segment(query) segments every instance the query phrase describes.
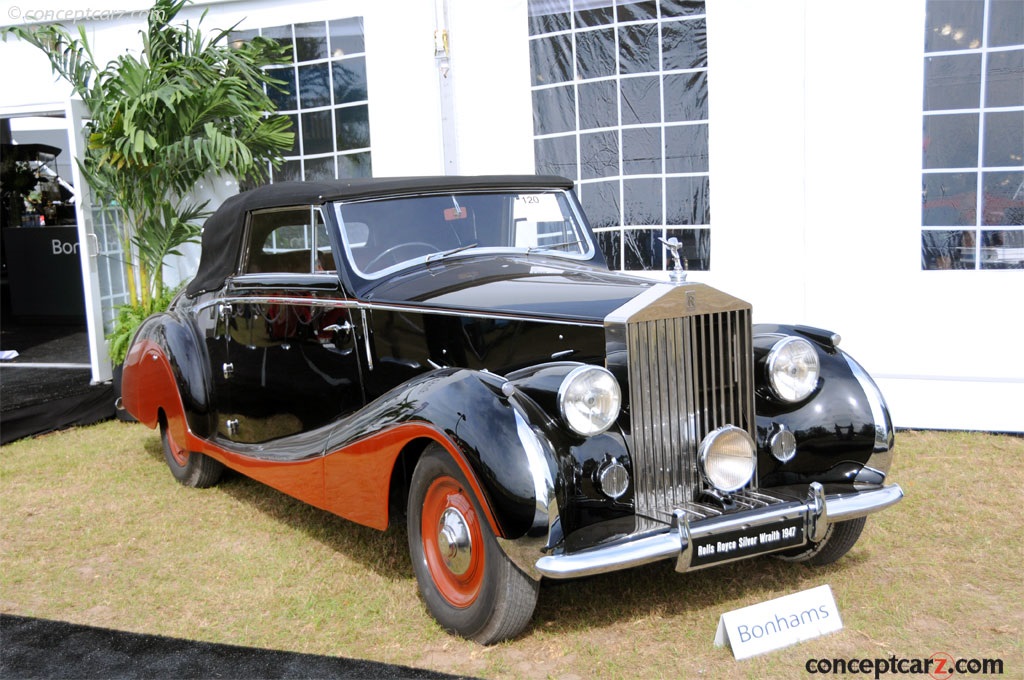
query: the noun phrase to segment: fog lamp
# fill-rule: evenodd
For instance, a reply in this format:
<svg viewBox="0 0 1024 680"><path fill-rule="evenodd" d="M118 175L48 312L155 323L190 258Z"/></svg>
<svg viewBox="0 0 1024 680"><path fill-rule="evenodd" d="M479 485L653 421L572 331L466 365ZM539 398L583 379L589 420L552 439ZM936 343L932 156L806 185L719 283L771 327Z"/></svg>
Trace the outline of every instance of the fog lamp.
<svg viewBox="0 0 1024 680"><path fill-rule="evenodd" d="M725 493L736 491L749 483L753 476L756 466L756 452L754 443L748 432L731 424L717 429L708 434L701 443L698 454L701 471L705 479L716 489Z"/></svg>
<svg viewBox="0 0 1024 680"><path fill-rule="evenodd" d="M794 434L790 431L781 426L777 426L775 431L770 436L768 442L771 453L775 458L781 462L787 462L792 459L796 452L796 440Z"/></svg>
<svg viewBox="0 0 1024 680"><path fill-rule="evenodd" d="M597 485L600 491L611 499L617 499L624 495L628 489L629 483L629 475L626 467L616 460L613 459L600 467L597 477Z"/></svg>

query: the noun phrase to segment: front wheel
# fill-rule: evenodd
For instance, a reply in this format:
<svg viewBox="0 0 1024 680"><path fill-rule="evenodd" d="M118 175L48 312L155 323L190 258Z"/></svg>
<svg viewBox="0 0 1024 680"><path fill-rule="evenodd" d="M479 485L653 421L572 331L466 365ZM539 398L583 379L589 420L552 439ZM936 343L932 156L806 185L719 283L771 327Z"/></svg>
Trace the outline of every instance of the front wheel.
<svg viewBox="0 0 1024 680"><path fill-rule="evenodd" d="M498 546L489 524L463 474L444 448L433 443L424 453L414 471L410 486L408 533L410 553L420 592L431 614L447 630L483 644L490 644L513 637L523 630L531 619L538 597L539 583L520 571Z"/></svg>
<svg viewBox="0 0 1024 680"><path fill-rule="evenodd" d="M204 488L212 486L218 482L223 474L224 466L219 462L201 453L190 452L178 443L171 433L169 427L162 422L160 427L163 450L166 462L173 476L183 485L196 488Z"/></svg>
<svg viewBox="0 0 1024 680"><path fill-rule="evenodd" d="M836 561L846 554L852 548L859 538L864 528L866 521L865 517L830 524L822 541L806 545L791 551L785 551L775 554L779 559L792 562L801 562L813 566L822 566L830 564Z"/></svg>

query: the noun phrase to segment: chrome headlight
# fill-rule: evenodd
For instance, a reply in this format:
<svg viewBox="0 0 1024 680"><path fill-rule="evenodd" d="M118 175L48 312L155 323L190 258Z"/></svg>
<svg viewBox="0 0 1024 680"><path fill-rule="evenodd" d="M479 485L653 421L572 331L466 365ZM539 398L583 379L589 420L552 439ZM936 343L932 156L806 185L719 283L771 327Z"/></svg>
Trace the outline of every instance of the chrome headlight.
<svg viewBox="0 0 1024 680"><path fill-rule="evenodd" d="M592 436L602 433L614 424L620 412L621 402L621 391L617 381L608 370L598 366L584 365L574 369L563 379L558 392L558 403L561 415L565 423L576 433L583 436Z"/></svg>
<svg viewBox="0 0 1024 680"><path fill-rule="evenodd" d="M789 336L778 341L769 352L766 362L769 385L773 394L782 401L793 402L801 401L810 395L816 387L820 373L820 363L817 351L809 341L795 336Z"/></svg>
<svg viewBox="0 0 1024 680"><path fill-rule="evenodd" d="M747 485L752 478L756 467L756 449L751 436L744 430L732 425L728 425L717 429L708 434L701 443L698 454L702 474L717 490L727 493L735 491Z"/></svg>

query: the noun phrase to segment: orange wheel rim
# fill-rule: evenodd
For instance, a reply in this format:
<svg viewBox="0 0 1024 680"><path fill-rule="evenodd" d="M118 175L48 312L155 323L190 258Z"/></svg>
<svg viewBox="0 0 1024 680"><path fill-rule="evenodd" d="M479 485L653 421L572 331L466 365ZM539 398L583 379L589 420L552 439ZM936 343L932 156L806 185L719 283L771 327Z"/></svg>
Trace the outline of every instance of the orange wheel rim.
<svg viewBox="0 0 1024 680"><path fill-rule="evenodd" d="M427 565L434 583L440 593L448 603L457 608L469 607L477 598L483 585L485 563L483 537L479 517L465 489L452 477L442 476L432 482L424 498L421 519L421 538Z"/></svg>

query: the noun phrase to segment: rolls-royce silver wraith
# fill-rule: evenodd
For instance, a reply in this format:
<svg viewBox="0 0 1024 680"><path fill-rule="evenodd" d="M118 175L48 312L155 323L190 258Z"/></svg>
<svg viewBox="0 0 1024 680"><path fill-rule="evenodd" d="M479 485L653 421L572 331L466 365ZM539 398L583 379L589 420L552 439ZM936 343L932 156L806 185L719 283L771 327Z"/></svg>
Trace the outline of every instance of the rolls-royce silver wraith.
<svg viewBox="0 0 1024 680"><path fill-rule="evenodd" d="M888 480L894 433L885 402L868 373L841 348L836 334L805 326L753 325L749 303L675 273L661 281L609 270L568 180L559 177L493 176L380 179L268 185L230 198L205 223L199 271L166 312L148 318L133 340L123 371L122 406L161 435L167 463L178 482L197 487L213 485L226 466L350 521L383 530L398 519L406 520L412 564L425 606L445 629L486 644L513 637L529 625L542 579L570 579L670 559L681 572L769 553L790 561L827 564L851 550L870 514L899 502L903 491ZM678 241L666 239L666 253L678 263Z"/></svg>

